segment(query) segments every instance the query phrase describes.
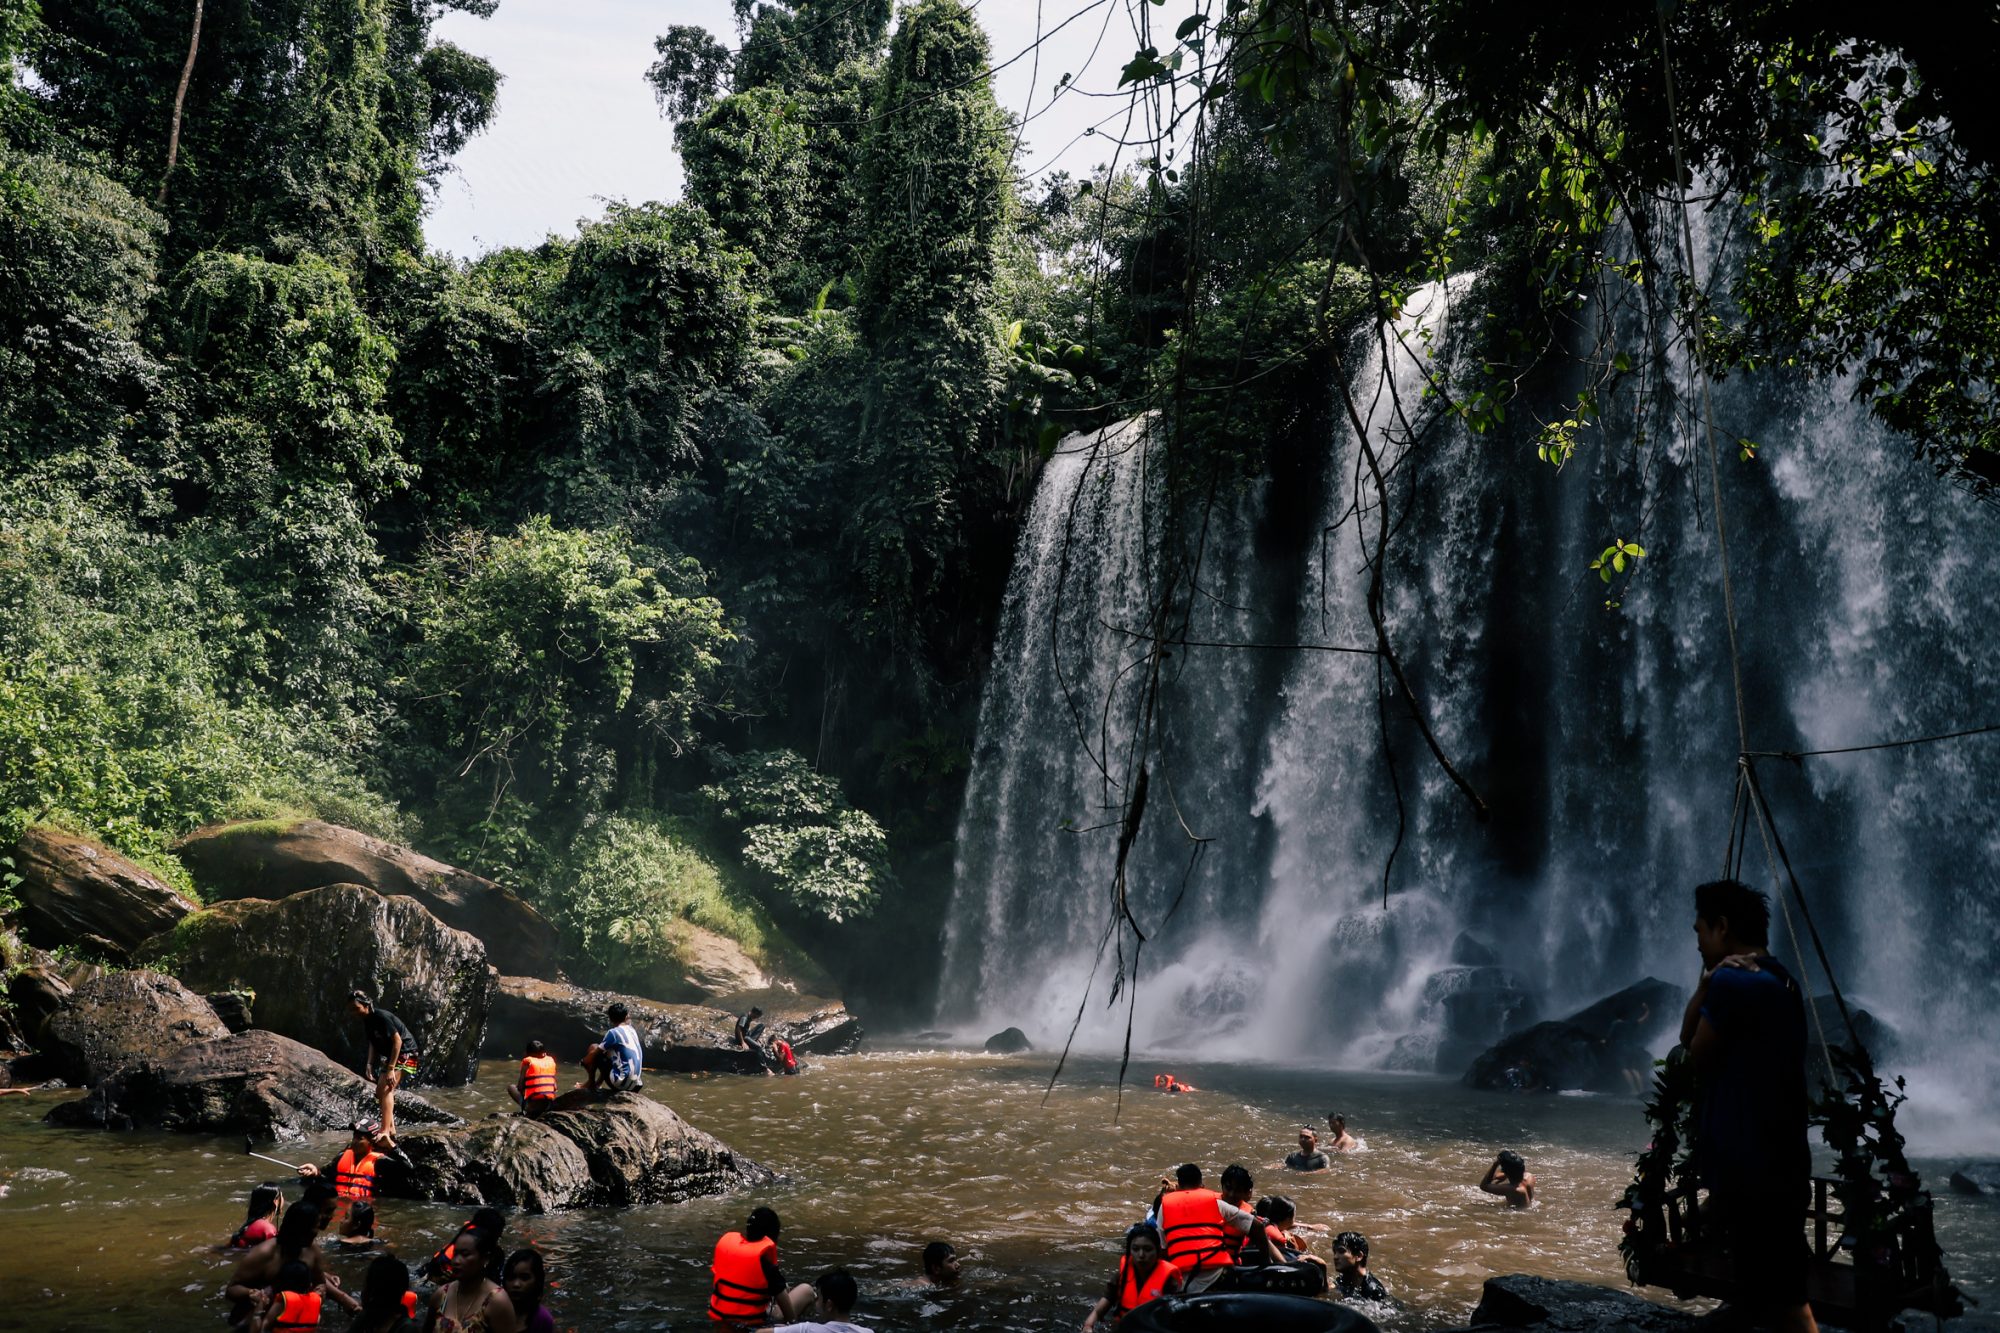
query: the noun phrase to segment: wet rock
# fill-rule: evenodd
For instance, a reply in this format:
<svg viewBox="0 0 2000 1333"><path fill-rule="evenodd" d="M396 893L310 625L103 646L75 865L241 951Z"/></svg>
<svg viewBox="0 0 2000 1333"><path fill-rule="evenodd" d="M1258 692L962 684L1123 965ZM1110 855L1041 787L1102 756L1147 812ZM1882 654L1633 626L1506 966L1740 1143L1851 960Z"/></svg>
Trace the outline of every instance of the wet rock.
<svg viewBox="0 0 2000 1333"><path fill-rule="evenodd" d="M22 1037L32 1047L39 1047L45 1023L70 996L73 988L49 965L35 964L22 968L8 980L8 998Z"/></svg>
<svg viewBox="0 0 2000 1333"><path fill-rule="evenodd" d="M1649 977L1563 1019L1539 1023L1504 1038L1476 1057L1461 1080L1468 1086L1493 1091L1542 1090L1631 1091L1626 1070L1647 1078L1651 1066L1650 1045L1678 1024L1687 994L1680 987Z"/></svg>
<svg viewBox="0 0 2000 1333"><path fill-rule="evenodd" d="M204 997L231 1033L242 1032L253 1027L254 993L239 990L214 993Z"/></svg>
<svg viewBox="0 0 2000 1333"><path fill-rule="evenodd" d="M352 989L366 990L410 1027L422 1053L419 1080L442 1085L459 1085L471 1079L487 1017L493 976L478 938L444 925L413 897L387 897L360 885L335 885L299 893L275 902L250 899L222 902L184 919L173 933L146 947L146 957L172 959L172 971L201 991L250 990L256 994L259 1026L316 1047L351 1068L360 1066L366 1039L347 999Z"/></svg>
<svg viewBox="0 0 2000 1333"><path fill-rule="evenodd" d="M40 1045L65 1081L80 1086L93 1084L128 1066L166 1058L183 1046L226 1036L230 1032L207 1002L172 978L146 969L105 974L76 988L44 1023Z"/></svg>
<svg viewBox="0 0 2000 1333"><path fill-rule="evenodd" d="M1471 1058L1484 1047L1534 1022L1538 999L1515 973L1501 967L1449 968L1429 979L1427 995L1437 987L1436 1003L1441 1013L1441 1036L1437 1058L1443 1067L1454 1067Z"/></svg>
<svg viewBox="0 0 2000 1333"><path fill-rule="evenodd" d="M1559 1333L1673 1331L1692 1329L1697 1319L1692 1314L1658 1305L1624 1291L1588 1284L1518 1274L1488 1278L1470 1321L1473 1328L1533 1328Z"/></svg>
<svg viewBox="0 0 2000 1333"><path fill-rule="evenodd" d="M2000 1161L1988 1161L1968 1162L1953 1171L1949 1179L1950 1188L1956 1193L1973 1196L2000 1196Z"/></svg>
<svg viewBox="0 0 2000 1333"><path fill-rule="evenodd" d="M13 890L21 905L12 917L33 944L44 949L66 944L123 965L146 940L167 931L199 906L142 867L95 842L46 826L30 827L10 852L19 881Z"/></svg>
<svg viewBox="0 0 2000 1333"><path fill-rule="evenodd" d="M605 1011L612 1002L624 1003L643 1043L645 1067L662 1071L760 1073L768 1064L758 1049L738 1047L733 1040L736 1014L712 1007L674 1004L523 977L499 978L485 1050L492 1057L517 1055L530 1037L542 1040L565 1063L574 1062L609 1026ZM862 1037L858 1021L839 1003L779 994L762 996L762 1042L783 1036L798 1054L833 1054L857 1049Z"/></svg>
<svg viewBox="0 0 2000 1333"><path fill-rule="evenodd" d="M544 1213L579 1206L589 1199L594 1188L589 1164L581 1149L568 1138L536 1121L517 1115L497 1115L464 1127L414 1131L398 1136L411 1167L390 1160L380 1164L378 1187L384 1195L474 1206L490 1205Z"/></svg>
<svg viewBox="0 0 2000 1333"><path fill-rule="evenodd" d="M988 1053L1007 1054L1027 1052L1033 1049L1032 1044L1024 1032L1017 1027L1010 1027L989 1037L982 1048Z"/></svg>
<svg viewBox="0 0 2000 1333"><path fill-rule="evenodd" d="M138 1128L290 1139L344 1128L377 1110L373 1086L312 1048L272 1032L255 1030L182 1046L159 1060L147 1060L111 1075L84 1097L55 1107L46 1118L50 1124L83 1128ZM456 1118L410 1093L396 1094L398 1125L453 1124Z"/></svg>
<svg viewBox="0 0 2000 1333"><path fill-rule="evenodd" d="M314 820L262 820L224 824L198 829L173 849L211 900L252 898L274 900L336 884L362 885L383 895L415 898L444 924L479 938L492 962L503 972L538 976L553 975L559 958L556 929L527 902L497 883L404 847L343 827Z"/></svg>
<svg viewBox="0 0 2000 1333"><path fill-rule="evenodd" d="M1827 1063L1819 1045L1820 1033L1832 1046L1850 1050L1857 1035L1878 1070L1897 1059L1899 1054L1899 1034L1888 1024L1850 998L1848 1002L1848 1016L1852 1019L1854 1031L1851 1035L1832 994L1815 995L1811 1002L1813 1013L1808 1019L1807 1087L1817 1091L1829 1082Z"/></svg>
<svg viewBox="0 0 2000 1333"><path fill-rule="evenodd" d="M1461 932L1454 940L1449 953L1449 962L1454 965L1472 967L1483 967L1498 966L1501 960L1498 951L1466 932Z"/></svg>
<svg viewBox="0 0 2000 1333"><path fill-rule="evenodd" d="M535 1212L568 1208L676 1203L771 1182L776 1175L683 1120L675 1112L641 1093L595 1094L574 1090L559 1098L554 1108L533 1121L519 1115L497 1115L463 1127L418 1131L399 1136L412 1168L384 1164L378 1187L387 1195L478 1205L514 1206Z"/></svg>

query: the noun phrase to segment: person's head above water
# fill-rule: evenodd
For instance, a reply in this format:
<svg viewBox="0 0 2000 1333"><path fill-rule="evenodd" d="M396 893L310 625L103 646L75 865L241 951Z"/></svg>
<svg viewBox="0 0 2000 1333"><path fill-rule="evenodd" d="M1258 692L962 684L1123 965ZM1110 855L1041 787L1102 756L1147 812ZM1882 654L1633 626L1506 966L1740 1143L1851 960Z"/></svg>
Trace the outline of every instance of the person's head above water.
<svg viewBox="0 0 2000 1333"><path fill-rule="evenodd" d="M821 1311L842 1320L853 1310L858 1299L858 1284L845 1268L834 1268L821 1273L812 1283Z"/></svg>
<svg viewBox="0 0 2000 1333"><path fill-rule="evenodd" d="M1296 1207L1286 1196L1271 1196L1260 1200L1254 1211L1268 1222L1282 1228L1290 1225L1296 1216Z"/></svg>
<svg viewBox="0 0 2000 1333"><path fill-rule="evenodd" d="M319 1200L309 1193L298 1205L287 1211L277 1231L276 1246L281 1257L288 1258L295 1257L312 1245L321 1227Z"/></svg>
<svg viewBox="0 0 2000 1333"><path fill-rule="evenodd" d="M1366 1268L1368 1262L1369 1246L1367 1239L1361 1232L1347 1231L1338 1234L1332 1241L1332 1249L1336 1267L1342 1271L1352 1267Z"/></svg>
<svg viewBox="0 0 2000 1333"><path fill-rule="evenodd" d="M364 1314L375 1316L401 1311L403 1297L410 1289L409 1270L402 1261L390 1255L383 1255L372 1261L366 1271L360 1297Z"/></svg>
<svg viewBox="0 0 2000 1333"><path fill-rule="evenodd" d="M1179 1189L1193 1189L1201 1187L1203 1179L1202 1169L1197 1164L1185 1163L1177 1168L1175 1174L1176 1184Z"/></svg>
<svg viewBox="0 0 2000 1333"><path fill-rule="evenodd" d="M546 1285L545 1265L542 1256L534 1248L521 1248L508 1257L504 1270L504 1283L510 1299L517 1311L531 1312L543 1303Z"/></svg>
<svg viewBox="0 0 2000 1333"><path fill-rule="evenodd" d="M607 1014L613 1025L620 1025L626 1022L629 1016L629 1012L626 1006L621 1003L614 1002L608 1006Z"/></svg>
<svg viewBox="0 0 2000 1333"><path fill-rule="evenodd" d="M1161 1234L1152 1223L1143 1221L1128 1228L1125 1238L1125 1254L1136 1264L1143 1267L1158 1259L1162 1246Z"/></svg>
<svg viewBox="0 0 2000 1333"><path fill-rule="evenodd" d="M359 1153L373 1150L375 1137L381 1127L377 1122L370 1120L358 1120L351 1125L351 1147Z"/></svg>
<svg viewBox="0 0 2000 1333"><path fill-rule="evenodd" d="M272 1182L264 1182L254 1187L249 1197L245 1220L246 1224L274 1215L282 1207L283 1197L279 1186Z"/></svg>
<svg viewBox="0 0 2000 1333"><path fill-rule="evenodd" d="M1526 1170L1525 1161L1521 1155L1512 1151L1502 1151L1498 1156L1498 1163L1501 1174L1515 1184L1521 1183Z"/></svg>
<svg viewBox="0 0 2000 1333"><path fill-rule="evenodd" d="M1299 1147L1301 1152L1310 1155L1316 1151L1317 1141L1316 1131L1309 1127L1301 1127L1298 1136Z"/></svg>
<svg viewBox="0 0 2000 1333"><path fill-rule="evenodd" d="M1337 1137L1346 1131L1346 1119L1344 1114L1329 1112L1326 1117L1330 1129Z"/></svg>
<svg viewBox="0 0 2000 1333"><path fill-rule="evenodd" d="M781 1234L781 1220L774 1210L766 1206L758 1206L752 1210L748 1217L743 1233L746 1240L755 1241L768 1238L775 1239Z"/></svg>
<svg viewBox="0 0 2000 1333"><path fill-rule="evenodd" d="M1769 902L1762 893L1736 880L1726 879L1700 884L1695 889L1696 918L1694 924L1698 947L1704 966L1711 969L1732 954L1764 949L1767 945L1770 911Z"/></svg>
<svg viewBox="0 0 2000 1333"><path fill-rule="evenodd" d="M346 1219L342 1223L341 1234L346 1237L373 1237L376 1215L373 1204L366 1200L355 1200L350 1204Z"/></svg>
<svg viewBox="0 0 2000 1333"><path fill-rule="evenodd" d="M960 1275L960 1263L953 1246L943 1241L933 1241L926 1245L921 1257L922 1270L927 1279L938 1285L949 1285L956 1282Z"/></svg>
<svg viewBox="0 0 2000 1333"><path fill-rule="evenodd" d="M497 1253L497 1235L478 1227L467 1226L453 1239L452 1276L455 1281L464 1282L475 1281L485 1274Z"/></svg>

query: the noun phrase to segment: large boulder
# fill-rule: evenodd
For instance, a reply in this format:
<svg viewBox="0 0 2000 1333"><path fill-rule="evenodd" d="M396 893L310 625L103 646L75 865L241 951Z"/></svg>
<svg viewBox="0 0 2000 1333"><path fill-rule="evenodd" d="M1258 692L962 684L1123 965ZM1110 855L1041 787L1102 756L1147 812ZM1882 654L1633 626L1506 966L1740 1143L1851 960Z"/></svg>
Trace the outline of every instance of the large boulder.
<svg viewBox="0 0 2000 1333"><path fill-rule="evenodd" d="M1027 1052L1034 1049L1032 1043L1025 1033L1018 1027L1010 1027L988 1037L983 1046L985 1053L998 1054L1013 1054Z"/></svg>
<svg viewBox="0 0 2000 1333"><path fill-rule="evenodd" d="M594 1187L589 1161L573 1141L536 1120L513 1114L498 1115L458 1128L420 1130L399 1135L399 1144L411 1165L407 1168L391 1160L380 1165L378 1186L385 1195L477 1207L488 1205L542 1213L578 1206L590 1198Z"/></svg>
<svg viewBox="0 0 2000 1333"><path fill-rule="evenodd" d="M13 918L36 947L68 945L123 965L143 942L168 930L199 906L136 863L90 840L44 825L29 828L10 852L19 881L13 891L20 904Z"/></svg>
<svg viewBox="0 0 2000 1333"><path fill-rule="evenodd" d="M411 1166L385 1162L379 1170L378 1187L385 1195L475 1205L513 1206L537 1212L579 1207L675 1203L771 1182L775 1174L689 1124L667 1107L639 1093L598 1094L572 1090L536 1120L506 1113L457 1128L418 1131L398 1137Z"/></svg>
<svg viewBox="0 0 2000 1333"><path fill-rule="evenodd" d="M359 884L386 896L413 897L445 924L481 939L489 958L502 972L541 976L552 975L559 959L557 930L529 904L499 884L404 847L343 827L314 820L258 820L215 825L196 830L174 848L210 900L252 898L273 900L335 884Z"/></svg>
<svg viewBox="0 0 2000 1333"><path fill-rule="evenodd" d="M166 1058L185 1045L226 1036L230 1031L207 1002L167 975L142 970L109 973L89 981L72 991L43 1025L39 1048L54 1061L60 1076L74 1085L92 1085L125 1067Z"/></svg>
<svg viewBox="0 0 2000 1333"><path fill-rule="evenodd" d="M1578 1282L1517 1274L1488 1278L1470 1321L1473 1328L1537 1329L1557 1333L1676 1333L1696 1327L1695 1314L1650 1302L1625 1291Z"/></svg>
<svg viewBox="0 0 2000 1333"><path fill-rule="evenodd" d="M1462 1078L1465 1085L1486 1090L1573 1090L1624 1092L1632 1091L1631 1073L1649 1080L1651 1067L1650 1046L1679 1023L1687 993L1673 984L1649 977L1562 1019L1539 1023L1503 1038L1478 1056Z"/></svg>
<svg viewBox="0 0 2000 1333"><path fill-rule="evenodd" d="M45 963L36 963L19 969L8 980L7 997L21 1036L30 1047L39 1048L46 1023L59 1010L73 992L73 987L51 966Z"/></svg>
<svg viewBox="0 0 2000 1333"><path fill-rule="evenodd" d="M1956 1193L1972 1196L2000 1197L2000 1161L1985 1160L1968 1162L1954 1170L1949 1177L1949 1186Z"/></svg>
<svg viewBox="0 0 2000 1333"><path fill-rule="evenodd" d="M529 1038L542 1039L563 1062L574 1061L607 1030L606 1010L612 1002L624 1003L643 1042L645 1066L662 1071L760 1073L767 1065L759 1050L739 1047L733 1041L736 1014L704 1006L674 1004L525 977L505 976L498 981L485 1050L493 1058L520 1054ZM862 1039L859 1023L841 1004L786 995L758 997L764 1009L762 1041L782 1036L798 1054L834 1054L855 1049Z"/></svg>
<svg viewBox="0 0 2000 1333"><path fill-rule="evenodd" d="M334 885L299 893L276 902L248 899L220 903L184 919L174 932L146 947L147 957L171 959L175 974L202 991L253 990L257 1025L318 1048L343 1064L359 1068L366 1048L363 1030L348 1001L351 990L364 989L411 1027L422 1053L419 1080L444 1086L471 1080L488 1013L493 974L478 938L444 925L413 897L387 897L360 885Z"/></svg>
<svg viewBox="0 0 2000 1333"><path fill-rule="evenodd" d="M356 1120L376 1113L374 1086L308 1046L269 1031L253 1030L182 1046L158 1059L143 1060L106 1078L85 1097L55 1107L46 1118L53 1125L115 1129L141 1128L287 1139L346 1128ZM398 1125L453 1124L456 1118L410 1093L396 1094Z"/></svg>

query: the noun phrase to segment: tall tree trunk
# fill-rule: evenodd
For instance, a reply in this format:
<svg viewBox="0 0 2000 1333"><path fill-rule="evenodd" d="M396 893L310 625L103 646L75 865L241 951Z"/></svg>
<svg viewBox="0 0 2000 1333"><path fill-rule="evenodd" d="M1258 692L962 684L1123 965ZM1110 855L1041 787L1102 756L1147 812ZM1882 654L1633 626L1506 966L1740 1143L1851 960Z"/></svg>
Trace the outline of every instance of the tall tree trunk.
<svg viewBox="0 0 2000 1333"><path fill-rule="evenodd" d="M180 77L174 101L166 165L155 206L164 206L167 198L169 180L176 164L185 98L197 56L203 16L204 0L194 0L194 12L189 47Z"/></svg>

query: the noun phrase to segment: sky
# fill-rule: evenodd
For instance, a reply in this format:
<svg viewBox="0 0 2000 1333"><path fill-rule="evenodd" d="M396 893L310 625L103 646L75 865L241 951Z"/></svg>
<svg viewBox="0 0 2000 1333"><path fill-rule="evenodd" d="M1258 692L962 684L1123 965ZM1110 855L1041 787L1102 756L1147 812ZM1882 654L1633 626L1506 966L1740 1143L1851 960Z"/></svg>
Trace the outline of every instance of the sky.
<svg viewBox="0 0 2000 1333"><path fill-rule="evenodd" d="M490 60L503 75L496 117L488 130L464 147L434 201L424 229L430 245L467 259L501 246L533 246L552 233L573 233L579 221L600 215L606 201L676 200L683 184L670 126L660 115L643 74L654 59L653 39L674 24L702 24L732 48L737 38L730 0L504 0L489 20L450 11L435 26L434 35ZM1021 56L994 75L996 96L1017 117L1033 107L1016 170L1027 174L1062 168L1080 174L1109 157L1108 143L1083 133L1093 122L1122 116L1126 99L1107 96L1136 46L1125 0L976 0L975 11L989 33L995 65ZM1075 14L1079 16L1032 51L1039 13L1045 35ZM1063 74L1073 75L1069 91L1050 101Z"/></svg>

